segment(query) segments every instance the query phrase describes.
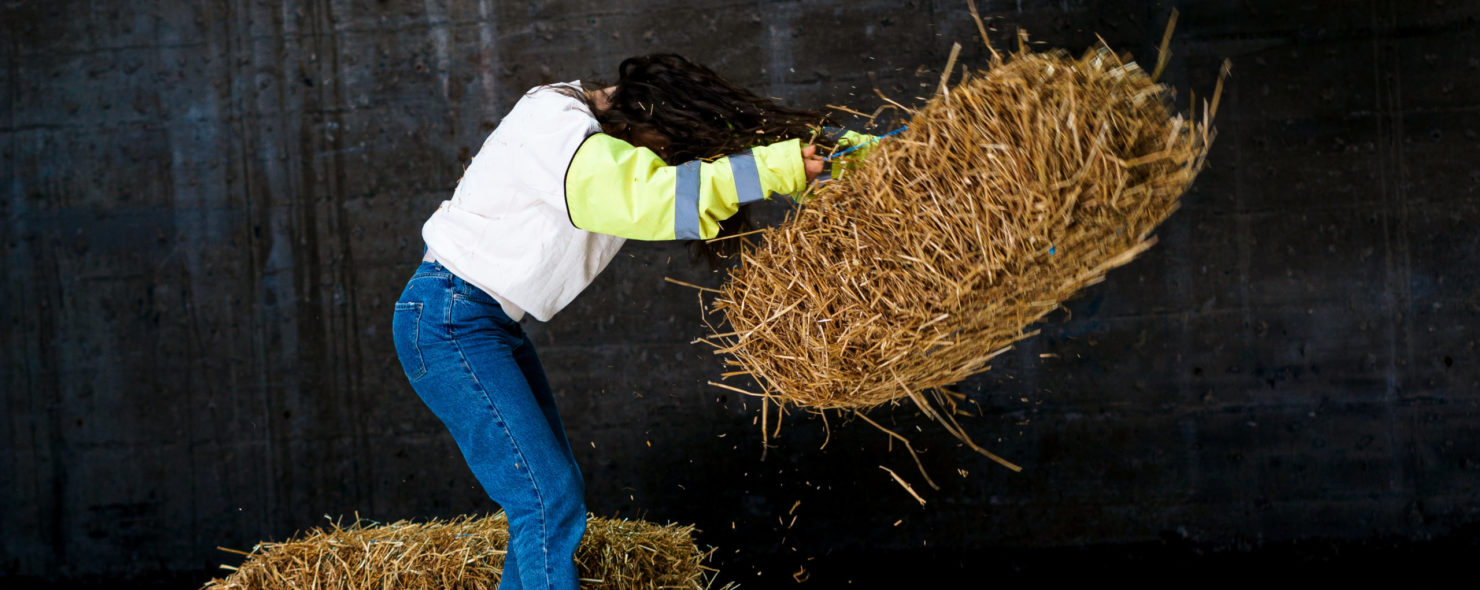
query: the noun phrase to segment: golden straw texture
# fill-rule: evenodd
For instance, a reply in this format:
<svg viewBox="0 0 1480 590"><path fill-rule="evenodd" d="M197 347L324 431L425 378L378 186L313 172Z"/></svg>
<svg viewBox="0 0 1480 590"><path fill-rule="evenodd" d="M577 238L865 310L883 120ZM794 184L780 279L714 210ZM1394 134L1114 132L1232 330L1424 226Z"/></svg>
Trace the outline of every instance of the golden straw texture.
<svg viewBox="0 0 1480 590"><path fill-rule="evenodd" d="M335 524L280 543L262 543L253 549L243 564L229 576L208 582L202 590L250 590L283 589L357 590L376 588L418 590L467 589L493 590L498 584L509 534L503 513L482 517L463 516L446 521L353 524L343 528ZM587 533L575 556L583 590L707 589L715 573L700 564L709 554L699 552L692 538L693 527L672 525L664 526L641 521L589 517Z"/></svg>
<svg viewBox="0 0 1480 590"><path fill-rule="evenodd" d="M820 186L788 222L760 233L711 304L725 321L706 339L737 368L730 374L753 376L768 401L815 410L865 410L909 398L950 429L956 396L941 389L985 368L989 360L1029 333L1027 328L1083 288L1149 248L1151 231L1171 213L1203 164L1212 136L1209 122L1217 102L1196 122L1171 114L1169 89L1103 46L1076 58L1062 51L1031 53L1024 49L942 90L913 114L906 132L882 140L854 172ZM952 408L931 411L927 392Z"/></svg>

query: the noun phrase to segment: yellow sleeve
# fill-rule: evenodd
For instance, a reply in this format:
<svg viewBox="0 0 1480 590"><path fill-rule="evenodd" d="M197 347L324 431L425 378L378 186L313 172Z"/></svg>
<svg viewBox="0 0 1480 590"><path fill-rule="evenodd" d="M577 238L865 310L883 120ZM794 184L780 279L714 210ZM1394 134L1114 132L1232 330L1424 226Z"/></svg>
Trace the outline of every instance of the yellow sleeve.
<svg viewBox="0 0 1480 590"><path fill-rule="evenodd" d="M565 202L572 225L583 230L641 240L708 239L718 235L719 222L737 213L740 205L770 197L772 193L797 194L807 186L798 139L759 147L710 162L693 161L671 167L650 150L636 146L601 132L588 137L576 151L565 174Z"/></svg>

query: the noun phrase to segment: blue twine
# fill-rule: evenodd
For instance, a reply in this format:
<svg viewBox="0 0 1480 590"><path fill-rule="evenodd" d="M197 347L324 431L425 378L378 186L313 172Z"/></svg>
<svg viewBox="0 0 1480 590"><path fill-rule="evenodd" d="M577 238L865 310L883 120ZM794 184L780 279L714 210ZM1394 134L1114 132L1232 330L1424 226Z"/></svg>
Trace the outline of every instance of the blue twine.
<svg viewBox="0 0 1480 590"><path fill-rule="evenodd" d="M831 155L824 159L824 161L830 161L833 159L847 154L862 147L869 145L879 140L899 133L907 129L907 126L900 126L900 127L872 139L868 141Z"/></svg>

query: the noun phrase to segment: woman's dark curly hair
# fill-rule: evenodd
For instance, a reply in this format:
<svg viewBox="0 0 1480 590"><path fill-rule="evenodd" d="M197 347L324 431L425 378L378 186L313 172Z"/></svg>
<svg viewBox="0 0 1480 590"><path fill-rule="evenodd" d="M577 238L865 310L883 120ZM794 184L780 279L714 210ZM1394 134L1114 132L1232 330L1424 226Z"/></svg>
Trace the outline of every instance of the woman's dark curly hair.
<svg viewBox="0 0 1480 590"><path fill-rule="evenodd" d="M614 91L609 96L609 108L601 110L590 104L604 132L633 143L645 133L656 132L671 141L660 154L670 165L698 159L707 160L742 152L756 146L797 138L819 144L819 152L833 147L830 139L819 131L821 126L835 124L825 113L783 106L731 83L710 69L676 54L666 53L627 58L620 63ZM698 249L713 265L738 250L740 240L725 240L713 243L697 242ZM721 223L720 237L745 231L750 223L743 207L738 214Z"/></svg>

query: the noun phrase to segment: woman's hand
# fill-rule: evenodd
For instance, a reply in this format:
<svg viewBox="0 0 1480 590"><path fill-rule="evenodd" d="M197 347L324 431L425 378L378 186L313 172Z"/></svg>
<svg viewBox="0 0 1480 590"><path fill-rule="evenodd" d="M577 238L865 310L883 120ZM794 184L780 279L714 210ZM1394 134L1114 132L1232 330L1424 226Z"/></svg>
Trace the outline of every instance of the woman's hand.
<svg viewBox="0 0 1480 590"><path fill-rule="evenodd" d="M816 155L817 146L813 145L809 145L801 147L801 154L803 159L805 172L808 184L812 183L823 170L826 164L825 160L820 156Z"/></svg>

